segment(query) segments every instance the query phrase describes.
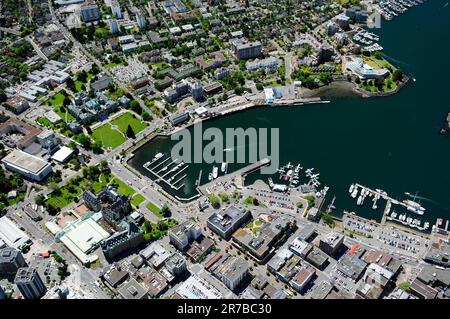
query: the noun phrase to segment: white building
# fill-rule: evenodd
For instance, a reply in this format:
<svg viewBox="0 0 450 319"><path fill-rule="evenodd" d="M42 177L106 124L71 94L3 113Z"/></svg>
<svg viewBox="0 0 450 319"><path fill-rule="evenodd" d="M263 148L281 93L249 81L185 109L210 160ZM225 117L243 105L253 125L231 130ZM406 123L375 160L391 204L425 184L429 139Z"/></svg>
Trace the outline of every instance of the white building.
<svg viewBox="0 0 450 319"><path fill-rule="evenodd" d="M14 150L9 154L2 159L2 162L8 170L18 173L29 179L40 182L45 178L52 172L52 168L50 164L42 159L36 156L27 153L20 150Z"/></svg>
<svg viewBox="0 0 450 319"><path fill-rule="evenodd" d="M20 250L20 249L29 245L32 243L30 237L23 232L16 224L7 217L5 216L0 218L0 242L4 242L8 246Z"/></svg>

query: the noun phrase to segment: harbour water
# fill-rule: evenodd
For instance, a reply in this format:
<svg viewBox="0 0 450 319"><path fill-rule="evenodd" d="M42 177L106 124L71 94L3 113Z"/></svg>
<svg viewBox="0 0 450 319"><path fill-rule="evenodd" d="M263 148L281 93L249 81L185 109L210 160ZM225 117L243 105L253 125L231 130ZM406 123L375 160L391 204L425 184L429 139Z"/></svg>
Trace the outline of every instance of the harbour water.
<svg viewBox="0 0 450 319"><path fill-rule="evenodd" d="M372 210L370 200L366 206L356 206L356 200L349 196L348 190L351 183L358 183L374 189L379 188L387 192L392 198L405 199L404 192L419 193L417 198L426 209L425 215L420 216L422 223L427 220L433 224L439 216L450 220L450 137L437 134L450 108L450 41L450 6L445 6L446 0L432 0L413 8L390 22L384 22L381 29L372 31L380 36L380 43L391 62L411 76L412 80L397 94L389 97L361 99L344 95L327 104L277 108L258 108L230 115L221 119L204 123L203 128L214 127L221 129L236 127L249 128L280 127L280 164L299 163L305 168L314 167L320 174L321 183L330 187L329 195L336 196L336 214L341 215L344 210L353 211L364 217L380 220L385 205L378 205L378 210ZM169 154L173 142L168 139L156 139L141 148L129 163L143 174L150 175L141 167L158 152ZM187 198L196 194L195 183L202 169L202 184L208 181L208 175L212 170L212 164L194 164L184 170L187 175L184 185L177 194ZM254 173L247 176L246 184L261 178L267 182L268 176ZM228 172L244 165L229 165Z"/></svg>

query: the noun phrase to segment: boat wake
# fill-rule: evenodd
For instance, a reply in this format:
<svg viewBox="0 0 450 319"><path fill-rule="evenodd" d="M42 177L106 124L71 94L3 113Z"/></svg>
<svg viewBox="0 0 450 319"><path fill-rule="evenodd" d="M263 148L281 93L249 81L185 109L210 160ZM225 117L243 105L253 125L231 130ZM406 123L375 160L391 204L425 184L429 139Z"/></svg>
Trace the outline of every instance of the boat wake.
<svg viewBox="0 0 450 319"><path fill-rule="evenodd" d="M446 8L448 6L449 2L446 2L443 6L443 8Z"/></svg>

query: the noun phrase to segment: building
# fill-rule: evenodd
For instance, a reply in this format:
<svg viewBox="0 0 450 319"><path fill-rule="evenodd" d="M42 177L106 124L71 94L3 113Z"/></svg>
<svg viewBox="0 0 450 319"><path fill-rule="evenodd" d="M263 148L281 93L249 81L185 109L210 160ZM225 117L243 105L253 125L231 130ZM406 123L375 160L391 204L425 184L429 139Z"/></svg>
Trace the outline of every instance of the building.
<svg viewBox="0 0 450 319"><path fill-rule="evenodd" d="M280 245L283 240L289 236L296 226L294 220L287 217L282 216L275 218L269 222L265 222L261 220L261 227L257 233L248 228L243 228L236 231L232 236L233 242L237 244L240 248L249 252L250 256L258 262L261 263L265 262L272 252Z"/></svg>
<svg viewBox="0 0 450 319"><path fill-rule="evenodd" d="M311 267L306 267L302 266L300 269L294 276L290 282L291 286L298 292L302 292L313 279L315 275L315 270Z"/></svg>
<svg viewBox="0 0 450 319"><path fill-rule="evenodd" d="M170 116L169 119L170 123L174 126L175 126L189 120L190 117L188 112L183 112Z"/></svg>
<svg viewBox="0 0 450 319"><path fill-rule="evenodd" d="M280 61L275 57L272 56L261 60L257 59L253 61L247 61L245 65L247 70L250 72L256 71L260 69L265 69L267 73L271 73L275 72L280 64Z"/></svg>
<svg viewBox="0 0 450 319"><path fill-rule="evenodd" d="M305 259L311 264L317 268L323 270L328 263L328 257L322 250L315 248L317 247L312 247L314 248L307 254Z"/></svg>
<svg viewBox="0 0 450 319"><path fill-rule="evenodd" d="M140 252L139 254L145 259L156 269L160 269L165 262L170 256L171 254L163 247L158 243L154 242Z"/></svg>
<svg viewBox="0 0 450 319"><path fill-rule="evenodd" d="M207 84L203 87L203 89L204 93L208 96L211 96L218 93L222 91L223 88L221 83L217 82L212 82Z"/></svg>
<svg viewBox="0 0 450 319"><path fill-rule="evenodd" d="M141 284L147 288L148 295L152 298L156 298L166 291L169 286L166 279L158 272L152 268L147 267L139 271L139 278L141 278L143 282Z"/></svg>
<svg viewBox="0 0 450 319"><path fill-rule="evenodd" d="M197 299L201 300L212 299L223 299L222 293L212 284L197 275L193 274L189 278L179 285L177 289L176 288L176 293L181 297L185 299Z"/></svg>
<svg viewBox="0 0 450 319"><path fill-rule="evenodd" d="M335 34L335 38L338 44L343 45L347 45L349 41L347 34L343 33L344 32L340 32Z"/></svg>
<svg viewBox="0 0 450 319"><path fill-rule="evenodd" d="M359 23L363 23L367 21L368 15L367 11L361 8L362 7L353 6L345 11L345 15L351 19L351 20Z"/></svg>
<svg viewBox="0 0 450 319"><path fill-rule="evenodd" d="M118 19L122 19L123 17L120 5L118 1L111 1L111 10L114 16Z"/></svg>
<svg viewBox="0 0 450 319"><path fill-rule="evenodd" d="M98 6L93 4L85 4L83 5L82 5L80 10L81 16L82 21L86 23L92 22L100 20L100 14Z"/></svg>
<svg viewBox="0 0 450 319"><path fill-rule="evenodd" d="M336 24L344 31L349 30L350 26L349 25L349 17L343 14L341 14L337 16L335 20Z"/></svg>
<svg viewBox="0 0 450 319"><path fill-rule="evenodd" d="M360 57L353 56L349 56L344 58L345 65L345 69L353 75L357 77L361 80L382 79L386 78L389 74L389 70L382 68L377 69L365 63Z"/></svg>
<svg viewBox="0 0 450 319"><path fill-rule="evenodd" d="M19 268L26 266L26 263L21 252L15 248L9 247L5 247L7 248L0 249L0 275L15 275Z"/></svg>
<svg viewBox="0 0 450 319"><path fill-rule="evenodd" d="M214 73L214 77L218 80L220 80L225 78L229 76L230 74L229 70L225 68L219 68L221 69L217 69Z"/></svg>
<svg viewBox="0 0 450 319"><path fill-rule="evenodd" d="M175 277L179 277L181 275L186 271L187 271L187 266L186 261L184 257L178 253L173 253L167 260L165 264L165 267L170 273L172 275Z"/></svg>
<svg viewBox="0 0 450 319"><path fill-rule="evenodd" d="M333 256L339 249L343 243L344 241L344 235L336 232L331 232L321 237L319 243L319 248L327 254L331 256Z"/></svg>
<svg viewBox="0 0 450 319"><path fill-rule="evenodd" d="M142 29L146 28L147 24L147 22L144 14L140 13L139 13L137 14L136 15L136 20L139 27L140 28Z"/></svg>
<svg viewBox="0 0 450 319"><path fill-rule="evenodd" d="M243 39L234 39L230 40L230 42L231 46L235 55L238 60L244 60L256 58L260 57L262 54L262 46L260 42L258 41L253 42L249 42Z"/></svg>
<svg viewBox="0 0 450 319"><path fill-rule="evenodd" d="M2 287L0 285L0 300L2 299L6 299L6 295ZM0 32L0 40L1 38L1 30Z"/></svg>
<svg viewBox="0 0 450 319"><path fill-rule="evenodd" d="M330 36L332 36L336 34L336 33L339 29L339 25L337 23L330 21L327 25L327 34Z"/></svg>
<svg viewBox="0 0 450 319"><path fill-rule="evenodd" d="M100 244L104 254L107 259L111 259L122 253L139 246L144 242L144 238L141 230L138 226L133 223L124 222L120 224L123 230L104 240Z"/></svg>
<svg viewBox="0 0 450 319"><path fill-rule="evenodd" d="M83 124L89 124L95 121L99 121L107 118L108 114L118 109L118 103L110 99L104 94L98 91L95 94L96 97L92 99L83 93L77 93L75 96L75 103L71 104L67 107L70 114Z"/></svg>
<svg viewBox="0 0 450 319"><path fill-rule="evenodd" d="M186 250L191 242L198 239L202 234L201 228L192 221L188 220L178 225L173 227L169 231L169 238L171 243L177 248L182 251Z"/></svg>
<svg viewBox="0 0 450 319"><path fill-rule="evenodd" d="M311 299L316 300L321 299L325 299L328 294L332 291L333 287L333 285L326 280L322 280L319 284L314 285L314 287L309 297Z"/></svg>
<svg viewBox="0 0 450 319"><path fill-rule="evenodd" d="M119 27L116 19L109 19L108 22L110 30L110 31L112 34L116 34L119 33Z"/></svg>
<svg viewBox="0 0 450 319"><path fill-rule="evenodd" d="M52 173L52 168L50 164L42 159L38 157L24 152L20 150L14 150L3 158L2 162L8 170L21 174L24 177L33 181L40 182L45 179L48 175Z"/></svg>
<svg viewBox="0 0 450 319"><path fill-rule="evenodd" d="M20 250L24 247L30 246L32 243L31 239L12 221L6 216L0 217L0 241L4 242L8 246Z"/></svg>
<svg viewBox="0 0 450 319"><path fill-rule="evenodd" d="M129 278L129 273L126 271L121 269L120 265L113 264L102 271L101 276L104 280L105 283L112 291L124 282Z"/></svg>
<svg viewBox="0 0 450 319"><path fill-rule="evenodd" d="M249 273L249 267L247 261L240 257L234 257L227 254L222 259L222 260L215 265L210 269L213 275L219 279L224 283L226 287L233 291L240 286L246 279Z"/></svg>
<svg viewBox="0 0 450 319"><path fill-rule="evenodd" d="M5 107L10 110L15 114L19 114L23 112L29 108L29 104L28 101L21 97L17 95L8 99L6 103L5 102Z"/></svg>
<svg viewBox="0 0 450 319"><path fill-rule="evenodd" d="M225 239L229 239L234 232L242 225L250 219L251 215L249 211L245 209L240 209L234 206L229 206L227 209L217 213L213 213L207 220L207 226L214 232L220 236Z"/></svg>
<svg viewBox="0 0 450 319"><path fill-rule="evenodd" d="M55 150L59 148L59 147L58 143L56 139L55 132L51 130L46 129L37 135L37 139L38 143L42 146L42 148L48 151L48 153L53 154Z"/></svg>
<svg viewBox="0 0 450 319"><path fill-rule="evenodd" d="M130 279L130 280L125 283L117 290L120 295L123 299L137 299L135 300L144 299L148 299L147 289L138 282L133 278Z"/></svg>
<svg viewBox="0 0 450 319"><path fill-rule="evenodd" d="M110 234L101 227L93 218L93 214L85 214L82 219L79 219L71 223L63 229L62 229L53 222L48 222L45 224L48 229L54 233L56 240L62 242L82 263L83 264L88 264L97 260L99 256L93 255L88 255L98 248L100 242L110 237Z"/></svg>
<svg viewBox="0 0 450 319"><path fill-rule="evenodd" d="M95 212L102 211L103 216L108 223L113 224L117 223L121 220L132 211L132 209L129 198L127 196L119 194L112 186L108 186L101 191L98 195L96 195L89 191L85 191L83 194L83 198L88 208Z"/></svg>
<svg viewBox="0 0 450 319"><path fill-rule="evenodd" d="M14 118L10 118L5 122L0 125L0 139L2 143L11 148L18 148L22 150L26 148L36 141L39 134L42 131L26 123Z"/></svg>
<svg viewBox="0 0 450 319"><path fill-rule="evenodd" d="M46 292L46 288L36 269L30 268L20 268L17 272L14 282L17 286L22 295L26 299L40 299Z"/></svg>
<svg viewBox="0 0 450 319"><path fill-rule="evenodd" d="M55 152L51 158L56 161L60 163L67 163L73 155L75 151L70 148L65 146L62 146L56 153Z"/></svg>
<svg viewBox="0 0 450 319"><path fill-rule="evenodd" d="M337 271L343 275L343 276L352 279L356 283L362 276L367 267L367 263L360 259L355 255L350 253L346 253L339 261L337 265Z"/></svg>
<svg viewBox="0 0 450 319"><path fill-rule="evenodd" d="M311 244L296 237L289 245L289 249L300 257L305 258L308 254L313 248L313 246Z"/></svg>

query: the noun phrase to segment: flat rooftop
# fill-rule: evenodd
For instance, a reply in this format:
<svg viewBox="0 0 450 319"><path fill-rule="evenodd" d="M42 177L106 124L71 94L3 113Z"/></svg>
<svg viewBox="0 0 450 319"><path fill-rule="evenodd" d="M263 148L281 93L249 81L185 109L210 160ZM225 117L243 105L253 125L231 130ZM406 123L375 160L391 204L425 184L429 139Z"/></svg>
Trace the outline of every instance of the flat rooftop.
<svg viewBox="0 0 450 319"><path fill-rule="evenodd" d="M40 158L33 155L31 155L20 150L15 150L2 159L4 163L14 167L22 171L30 172L37 175L38 174L49 165L47 162Z"/></svg>

